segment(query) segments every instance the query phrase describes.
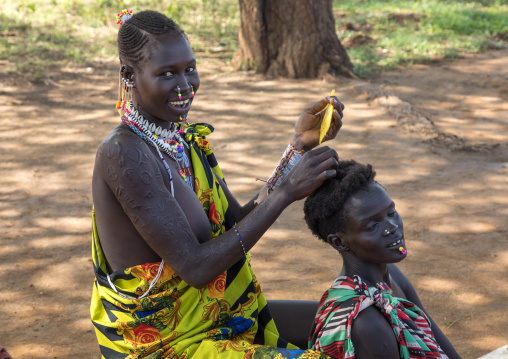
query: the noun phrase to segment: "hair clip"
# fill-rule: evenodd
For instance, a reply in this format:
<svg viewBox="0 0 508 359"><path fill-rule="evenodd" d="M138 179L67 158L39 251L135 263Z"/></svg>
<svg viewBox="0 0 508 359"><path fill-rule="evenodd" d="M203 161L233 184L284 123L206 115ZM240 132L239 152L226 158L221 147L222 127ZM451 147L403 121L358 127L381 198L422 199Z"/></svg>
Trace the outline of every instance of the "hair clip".
<svg viewBox="0 0 508 359"><path fill-rule="evenodd" d="M116 17L117 21L117 24L122 25L128 20L132 17L133 11L127 9L123 9L120 13L118 13Z"/></svg>

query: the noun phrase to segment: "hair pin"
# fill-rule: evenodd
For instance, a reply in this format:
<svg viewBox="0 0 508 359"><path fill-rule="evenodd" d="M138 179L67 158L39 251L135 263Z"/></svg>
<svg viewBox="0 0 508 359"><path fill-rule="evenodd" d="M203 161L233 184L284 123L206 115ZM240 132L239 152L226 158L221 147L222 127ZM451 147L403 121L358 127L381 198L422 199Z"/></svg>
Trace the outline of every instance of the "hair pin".
<svg viewBox="0 0 508 359"><path fill-rule="evenodd" d="M116 17L117 21L117 24L122 25L128 20L132 17L133 12L132 10L124 9L119 13L118 13Z"/></svg>

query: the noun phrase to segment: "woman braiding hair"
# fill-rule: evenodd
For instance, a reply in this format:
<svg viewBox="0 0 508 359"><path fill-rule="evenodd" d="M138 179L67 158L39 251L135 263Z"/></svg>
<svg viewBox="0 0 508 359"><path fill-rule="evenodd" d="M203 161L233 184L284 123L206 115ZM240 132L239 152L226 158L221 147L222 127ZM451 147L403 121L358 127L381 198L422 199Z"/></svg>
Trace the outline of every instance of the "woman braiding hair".
<svg viewBox="0 0 508 359"><path fill-rule="evenodd" d="M334 108L331 127L324 140L334 139L341 126L343 105L335 98L326 97L303 111L296 124L293 136L272 176L254 199L245 205L240 205L229 191L207 138L214 131L210 125L188 121L188 115L200 84L195 58L185 34L174 21L157 12L145 11L136 14L124 9L118 16L120 27L118 35L120 97L117 104L121 117L120 122L102 142L97 152L92 185L94 205L93 258L96 279L93 288L91 314L103 358L326 358L321 352L301 349L288 343L287 339L304 348L317 303L287 301L268 304L249 263L251 249L288 205L307 196L326 180L335 176L338 160L336 152L328 147L317 148L324 110L328 104Z"/></svg>

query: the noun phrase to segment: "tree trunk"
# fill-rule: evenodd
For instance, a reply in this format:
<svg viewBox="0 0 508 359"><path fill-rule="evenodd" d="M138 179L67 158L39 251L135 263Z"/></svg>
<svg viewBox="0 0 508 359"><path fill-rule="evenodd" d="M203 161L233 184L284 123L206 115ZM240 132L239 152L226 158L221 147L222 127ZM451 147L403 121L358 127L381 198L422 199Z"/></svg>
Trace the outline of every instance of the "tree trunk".
<svg viewBox="0 0 508 359"><path fill-rule="evenodd" d="M239 51L235 56L233 64L238 68L251 69L268 75L295 78L314 78L324 76L325 74L353 76L351 62L345 50L342 46L336 34L335 27L335 21L332 11L332 0L239 0L240 7L241 23L239 34Z"/></svg>

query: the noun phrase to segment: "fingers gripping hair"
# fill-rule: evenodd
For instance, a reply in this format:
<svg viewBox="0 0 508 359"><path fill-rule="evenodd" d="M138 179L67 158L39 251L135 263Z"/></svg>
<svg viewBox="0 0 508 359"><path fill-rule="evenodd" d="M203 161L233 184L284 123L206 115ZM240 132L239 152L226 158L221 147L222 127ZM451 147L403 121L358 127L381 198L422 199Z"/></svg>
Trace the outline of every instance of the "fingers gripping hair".
<svg viewBox="0 0 508 359"><path fill-rule="evenodd" d="M149 57L146 50L147 47L152 41L164 38L172 34L179 34L186 37L184 31L173 20L158 12L154 11L144 11L136 13L120 27L117 40L120 62L127 65L135 66Z"/></svg>
<svg viewBox="0 0 508 359"><path fill-rule="evenodd" d="M315 191L305 200L304 207L305 220L311 232L326 243L327 235L345 230L344 225L346 214L346 201L353 195L359 191L367 189L370 183L374 181L375 172L370 164L364 165L353 160L339 161L339 163L336 176L324 182L322 186Z"/></svg>

